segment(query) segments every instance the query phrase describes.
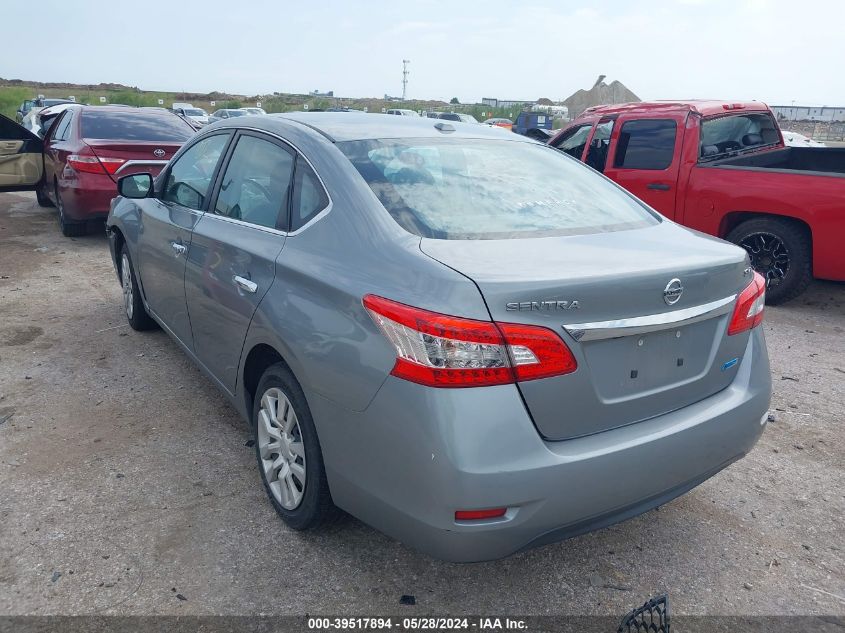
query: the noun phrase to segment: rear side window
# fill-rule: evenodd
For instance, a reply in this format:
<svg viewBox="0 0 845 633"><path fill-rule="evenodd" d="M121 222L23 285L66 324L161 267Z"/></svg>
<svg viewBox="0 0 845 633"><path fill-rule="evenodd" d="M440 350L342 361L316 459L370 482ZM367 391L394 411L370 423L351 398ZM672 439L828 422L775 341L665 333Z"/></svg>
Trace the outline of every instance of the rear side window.
<svg viewBox="0 0 845 633"><path fill-rule="evenodd" d="M616 152L613 165L617 168L652 170L662 170L668 168L673 162L676 133L676 121L668 119L638 120L624 122L622 126L616 148Z"/></svg>
<svg viewBox="0 0 845 633"><path fill-rule="evenodd" d="M201 210L205 203L213 176L222 153L229 139L229 134L217 134L205 138L197 142L188 149L176 161L168 173L162 197L163 201L171 202L195 210Z"/></svg>
<svg viewBox="0 0 845 633"><path fill-rule="evenodd" d="M182 143L190 138L195 132L193 128L176 115L137 111L98 110L94 108L83 111L81 118L81 135L85 138L99 139Z"/></svg>
<svg viewBox="0 0 845 633"><path fill-rule="evenodd" d="M72 111L66 111L59 122L55 133L53 136L54 140L67 140L70 135L69 130L72 117Z"/></svg>
<svg viewBox="0 0 845 633"><path fill-rule="evenodd" d="M283 209L287 209L288 193L293 169L294 159L290 152L270 141L252 136L241 136L229 161L224 174L214 209L215 214L239 220L267 228L280 228Z"/></svg>
<svg viewBox="0 0 845 633"><path fill-rule="evenodd" d="M290 231L295 231L303 226L329 205L329 201L326 193L316 175L306 161L301 157L297 159L295 181L292 204Z"/></svg>
<svg viewBox="0 0 845 633"><path fill-rule="evenodd" d="M592 128L592 123L570 128L563 135L560 141L556 144L556 148L580 160L587 142L590 131Z"/></svg>

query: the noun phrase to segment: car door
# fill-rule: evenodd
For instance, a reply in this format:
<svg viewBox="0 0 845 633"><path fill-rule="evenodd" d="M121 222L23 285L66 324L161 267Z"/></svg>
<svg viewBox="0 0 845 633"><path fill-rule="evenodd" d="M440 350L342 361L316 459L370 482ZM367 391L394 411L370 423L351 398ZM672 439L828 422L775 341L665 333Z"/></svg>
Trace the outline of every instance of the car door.
<svg viewBox="0 0 845 633"><path fill-rule="evenodd" d="M210 191L220 163L231 136L231 132L223 131L197 140L185 149L162 173L156 181L157 196L137 201L142 210L137 264L140 274L140 282L150 311L189 349L193 349L190 323L185 299L184 276L186 259L200 255L189 252L192 232L207 206Z"/></svg>
<svg viewBox="0 0 845 633"><path fill-rule="evenodd" d="M55 183L62 184L64 166L67 161L67 157L73 153L71 139L72 120L75 113L71 108L61 114L55 124L51 126L45 135L44 142L44 167L45 179L51 196L54 195L53 187Z"/></svg>
<svg viewBox="0 0 845 633"><path fill-rule="evenodd" d="M39 137L14 121L0 114L0 191L17 191L34 190L43 177L43 142Z"/></svg>
<svg viewBox="0 0 845 633"><path fill-rule="evenodd" d="M241 350L253 313L274 280L276 259L285 244L295 152L278 139L255 132L240 132L235 139L208 210L195 227L191 249L197 255L189 258L185 275L186 298L194 337L195 355L204 366L229 392L234 392Z"/></svg>
<svg viewBox="0 0 845 633"><path fill-rule="evenodd" d="M679 160L684 118L680 116L656 116L648 119L620 116L615 125L611 139L609 155L613 158L608 161L603 173L668 218L675 218L675 201L679 168Z"/></svg>

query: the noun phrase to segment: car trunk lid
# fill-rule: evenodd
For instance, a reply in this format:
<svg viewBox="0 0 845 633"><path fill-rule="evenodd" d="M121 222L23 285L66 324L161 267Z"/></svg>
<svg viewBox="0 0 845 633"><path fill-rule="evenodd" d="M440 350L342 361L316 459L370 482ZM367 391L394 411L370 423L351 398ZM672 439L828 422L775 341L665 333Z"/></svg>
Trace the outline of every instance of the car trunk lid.
<svg viewBox="0 0 845 633"><path fill-rule="evenodd" d="M83 140L91 149L104 166L112 179L116 181L117 178L134 173L149 172L155 176L167 162L181 147L181 143L164 142L129 141L84 138Z"/></svg>
<svg viewBox="0 0 845 633"><path fill-rule="evenodd" d="M748 333L728 337L726 331L737 294L752 280L743 251L718 239L703 237L668 221L648 228L589 235L502 240L421 240L421 251L472 279L481 291L494 321L542 325L559 333L578 360L578 370L571 374L518 383L519 389L540 433L549 440L564 440L634 423L692 404L729 386L748 339ZM684 288L675 303L673 291L678 285Z"/></svg>

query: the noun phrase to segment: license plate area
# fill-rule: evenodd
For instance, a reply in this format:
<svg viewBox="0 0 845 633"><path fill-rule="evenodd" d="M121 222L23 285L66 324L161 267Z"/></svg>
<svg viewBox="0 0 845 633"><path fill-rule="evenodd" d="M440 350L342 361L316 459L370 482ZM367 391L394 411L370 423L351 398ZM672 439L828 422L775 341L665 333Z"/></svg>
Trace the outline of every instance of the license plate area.
<svg viewBox="0 0 845 633"><path fill-rule="evenodd" d="M668 328L657 331L583 343L584 353L592 374L598 395L605 401L629 398L679 386L701 378L712 364L713 351L716 346L716 329L719 319L712 319L679 327Z"/></svg>

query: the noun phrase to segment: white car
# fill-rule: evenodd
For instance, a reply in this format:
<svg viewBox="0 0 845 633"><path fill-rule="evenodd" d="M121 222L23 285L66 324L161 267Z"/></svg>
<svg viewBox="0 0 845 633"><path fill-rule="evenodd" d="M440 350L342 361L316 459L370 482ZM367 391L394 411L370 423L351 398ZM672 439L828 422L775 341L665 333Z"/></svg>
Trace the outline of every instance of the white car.
<svg viewBox="0 0 845 633"><path fill-rule="evenodd" d="M23 118L21 125L31 132L43 138L49 127L56 117L67 109L78 104L71 102L67 102L45 107L33 107Z"/></svg>
<svg viewBox="0 0 845 633"><path fill-rule="evenodd" d="M409 109L387 109L386 114L393 115L406 116L417 117L420 115L416 111Z"/></svg>
<svg viewBox="0 0 845 633"><path fill-rule="evenodd" d="M189 104L184 107L173 108L175 113L181 115L197 125L197 126L202 127L209 123L209 115L204 109L191 106Z"/></svg>
<svg viewBox="0 0 845 633"><path fill-rule="evenodd" d="M785 145L793 147L826 147L825 144L814 140L799 133L782 130Z"/></svg>

